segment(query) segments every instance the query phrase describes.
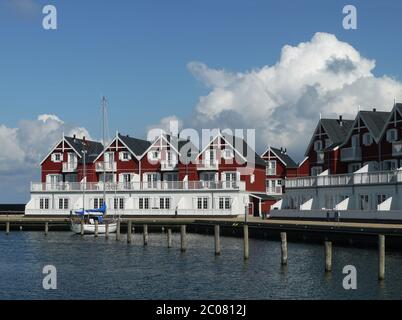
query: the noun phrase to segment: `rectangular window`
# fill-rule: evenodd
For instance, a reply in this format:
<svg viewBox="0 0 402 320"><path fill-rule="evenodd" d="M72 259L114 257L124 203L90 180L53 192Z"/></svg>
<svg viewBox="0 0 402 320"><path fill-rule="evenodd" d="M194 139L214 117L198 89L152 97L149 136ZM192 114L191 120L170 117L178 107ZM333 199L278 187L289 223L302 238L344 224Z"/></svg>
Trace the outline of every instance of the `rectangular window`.
<svg viewBox="0 0 402 320"><path fill-rule="evenodd" d="M209 199L206 197L202 198L204 197L200 197L198 198L197 199L197 207L199 210L203 210L208 209L208 207Z"/></svg>
<svg viewBox="0 0 402 320"><path fill-rule="evenodd" d="M230 203L230 201L231 203L230 198L225 198L225 209L228 210L229 210L231 206Z"/></svg>
<svg viewBox="0 0 402 320"><path fill-rule="evenodd" d="M40 209L43 210L48 210L49 208L49 199L47 198L41 198L40 201Z"/></svg>
<svg viewBox="0 0 402 320"><path fill-rule="evenodd" d="M69 208L69 199L65 198L60 198L59 201L59 210L68 210Z"/></svg>
<svg viewBox="0 0 402 320"><path fill-rule="evenodd" d="M369 195L360 195L360 210L368 210L370 209L369 200Z"/></svg>
<svg viewBox="0 0 402 320"><path fill-rule="evenodd" d="M317 151L321 151L323 149L322 145L323 145L321 140L318 140L314 142L314 150Z"/></svg>
<svg viewBox="0 0 402 320"><path fill-rule="evenodd" d="M144 210L145 208L145 210L149 209L149 198L139 198L139 209Z"/></svg>
<svg viewBox="0 0 402 320"><path fill-rule="evenodd" d="M104 201L103 198L94 198L93 205L94 203L94 209L100 209L103 205Z"/></svg>
<svg viewBox="0 0 402 320"><path fill-rule="evenodd" d="M378 194L377 197L377 205L379 205L385 201L386 201L387 197L387 195L383 194Z"/></svg>
<svg viewBox="0 0 402 320"><path fill-rule="evenodd" d="M267 175L276 175L276 161L267 161Z"/></svg>
<svg viewBox="0 0 402 320"><path fill-rule="evenodd" d="M114 209L117 210L124 210L124 198L115 198L114 201Z"/></svg>
<svg viewBox="0 0 402 320"><path fill-rule="evenodd" d="M170 208L170 198L160 198L160 209L165 209L169 210Z"/></svg>

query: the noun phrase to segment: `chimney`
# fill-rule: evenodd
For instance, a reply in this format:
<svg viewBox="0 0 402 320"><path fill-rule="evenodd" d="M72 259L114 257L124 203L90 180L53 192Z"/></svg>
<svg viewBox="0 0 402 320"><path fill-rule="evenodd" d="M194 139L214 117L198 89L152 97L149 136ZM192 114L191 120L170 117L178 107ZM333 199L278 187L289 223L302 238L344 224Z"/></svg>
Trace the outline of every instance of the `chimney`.
<svg viewBox="0 0 402 320"><path fill-rule="evenodd" d="M343 126L343 117L341 114L339 117L339 125L342 126Z"/></svg>
<svg viewBox="0 0 402 320"><path fill-rule="evenodd" d="M286 156L287 152L287 148L284 149L284 153Z"/></svg>
<svg viewBox="0 0 402 320"><path fill-rule="evenodd" d="M378 110L375 108L373 108L373 112L376 112Z"/></svg>
<svg viewBox="0 0 402 320"><path fill-rule="evenodd" d="M84 143L86 142L86 138L87 137L83 136L83 139L82 139Z"/></svg>

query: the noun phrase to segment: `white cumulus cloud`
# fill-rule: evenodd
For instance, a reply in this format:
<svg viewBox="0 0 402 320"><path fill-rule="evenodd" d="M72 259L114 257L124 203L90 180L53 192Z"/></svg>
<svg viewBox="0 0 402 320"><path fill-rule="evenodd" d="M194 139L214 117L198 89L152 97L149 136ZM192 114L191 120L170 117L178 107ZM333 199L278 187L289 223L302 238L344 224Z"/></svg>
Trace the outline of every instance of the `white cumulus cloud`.
<svg viewBox="0 0 402 320"><path fill-rule="evenodd" d="M3 201L11 201L8 199L21 199L22 196L26 197L29 193L29 182L39 178L40 170L39 164L43 157L49 152L50 148L62 138L63 133L71 136L75 134L80 138L84 136L91 140L89 133L85 128L79 127L66 123L54 115L39 115L36 120L21 120L16 128L12 128L0 123L0 178L2 182L0 185L1 194L0 199L6 199Z"/></svg>
<svg viewBox="0 0 402 320"><path fill-rule="evenodd" d="M373 108L391 110L394 98L402 101L402 83L388 76L374 77L375 61L364 57L351 45L337 39L334 35L326 33L316 33L311 40L294 46L286 45L282 49L279 61L274 65L243 72L235 72L213 69L200 62L192 62L187 65L190 72L210 90L208 94L199 98L192 121L193 126L200 128L214 127L243 128L255 128L260 150L269 145L287 147L290 152L300 160L320 114L327 117L336 117L341 114L346 118L354 118L360 104L363 108Z"/></svg>

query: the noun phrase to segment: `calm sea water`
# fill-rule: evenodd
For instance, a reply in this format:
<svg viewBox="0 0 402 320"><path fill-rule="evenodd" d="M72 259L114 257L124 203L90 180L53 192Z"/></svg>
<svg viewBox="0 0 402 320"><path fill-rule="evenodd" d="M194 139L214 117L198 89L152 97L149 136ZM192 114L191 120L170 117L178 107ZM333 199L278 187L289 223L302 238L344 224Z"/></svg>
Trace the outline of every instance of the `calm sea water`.
<svg viewBox="0 0 402 320"><path fill-rule="evenodd" d="M334 272L329 277L323 272L324 258L322 245L289 243L289 265L285 268L280 266L280 243L263 240L250 240L250 260L244 263L242 255L242 239L222 237L222 256L214 257L213 237L193 234L188 235L189 250L184 254L179 251L179 234L174 234L174 248L167 250L165 234L150 234L150 242L148 247L143 248L141 235L135 235L133 244L129 245L124 241L116 242L114 237L107 241L101 237L96 239L92 236L81 237L67 232L52 232L45 238L42 232L14 232L7 236L2 232L0 236L0 299L392 299L402 299L402 253L387 253L386 281L380 285L377 279L377 251L368 249L340 248L334 247ZM46 291L42 288L42 268L46 265L55 265L58 273L58 290ZM357 279L358 289L354 291L344 291L342 284L342 268L346 265L354 265L357 269L358 275Z"/></svg>

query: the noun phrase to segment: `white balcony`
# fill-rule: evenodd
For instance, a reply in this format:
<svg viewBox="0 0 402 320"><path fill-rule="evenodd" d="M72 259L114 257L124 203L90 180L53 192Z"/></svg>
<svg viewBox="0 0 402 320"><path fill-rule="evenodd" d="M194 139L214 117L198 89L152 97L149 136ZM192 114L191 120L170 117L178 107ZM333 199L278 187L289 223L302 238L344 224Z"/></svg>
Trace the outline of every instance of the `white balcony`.
<svg viewBox="0 0 402 320"><path fill-rule="evenodd" d="M76 172L78 167L78 163L76 162L65 162L67 163L63 163L63 172L65 173L69 173Z"/></svg>
<svg viewBox="0 0 402 320"><path fill-rule="evenodd" d="M266 171L266 175L269 176L276 176L276 168L268 168L267 166Z"/></svg>
<svg viewBox="0 0 402 320"><path fill-rule="evenodd" d="M392 145L392 155L395 156L402 156L402 141L397 141L399 142L394 142Z"/></svg>
<svg viewBox="0 0 402 320"><path fill-rule="evenodd" d="M171 161L166 161L168 162L162 161L161 164L161 170L164 171L173 171L177 169L177 164L178 166L177 162Z"/></svg>
<svg viewBox="0 0 402 320"><path fill-rule="evenodd" d="M217 160L215 161L200 161L198 164L197 169L200 170L218 170L219 164Z"/></svg>
<svg viewBox="0 0 402 320"><path fill-rule="evenodd" d="M344 161L361 161L362 159L362 151L360 147L350 147L352 148L347 148L341 149L341 160Z"/></svg>
<svg viewBox="0 0 402 320"><path fill-rule="evenodd" d="M168 191L175 191L188 190L192 191L203 190L232 190L245 191L245 181L190 181L186 182L182 181L156 181L154 182L136 182L108 183L104 184L103 182L95 183L71 183L67 182L53 183L31 183L31 192L81 192L85 191L90 192L102 192L105 190L109 192L124 191L155 191L159 190Z"/></svg>
<svg viewBox="0 0 402 320"><path fill-rule="evenodd" d="M285 179L285 187L289 189L296 188L328 187L347 186L356 185L389 184L402 183L402 171L397 170L395 171L385 171L362 173L358 173L338 175L320 176L296 178Z"/></svg>
<svg viewBox="0 0 402 320"><path fill-rule="evenodd" d="M117 169L117 163L115 162L111 162L113 163L108 162L102 163L104 162L98 162L100 163L96 163L96 171L99 172L104 172L102 171L109 172L115 172Z"/></svg>
<svg viewBox="0 0 402 320"><path fill-rule="evenodd" d="M269 195L282 195L282 186L277 186L275 187L267 187L266 189L266 193Z"/></svg>

